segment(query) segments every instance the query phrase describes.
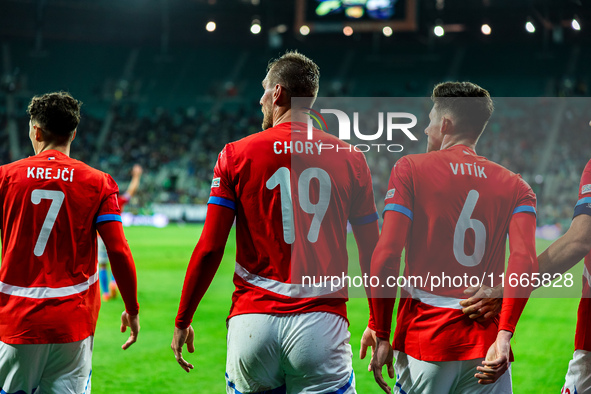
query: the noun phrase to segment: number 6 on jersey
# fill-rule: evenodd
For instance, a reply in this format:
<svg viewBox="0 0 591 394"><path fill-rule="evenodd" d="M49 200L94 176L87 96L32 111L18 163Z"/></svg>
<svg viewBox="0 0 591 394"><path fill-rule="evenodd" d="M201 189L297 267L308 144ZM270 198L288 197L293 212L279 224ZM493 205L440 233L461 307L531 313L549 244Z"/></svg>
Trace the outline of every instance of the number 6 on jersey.
<svg viewBox="0 0 591 394"><path fill-rule="evenodd" d="M479 193L475 190L470 190L467 197L455 228L454 235L453 249L454 255L457 261L464 266L471 267L478 265L484 256L486 243L486 229L483 223L479 220L470 217L474 211L477 202L479 198ZM474 230L475 240L474 251L472 255L467 256L464 249L465 239L465 234L468 229Z"/></svg>

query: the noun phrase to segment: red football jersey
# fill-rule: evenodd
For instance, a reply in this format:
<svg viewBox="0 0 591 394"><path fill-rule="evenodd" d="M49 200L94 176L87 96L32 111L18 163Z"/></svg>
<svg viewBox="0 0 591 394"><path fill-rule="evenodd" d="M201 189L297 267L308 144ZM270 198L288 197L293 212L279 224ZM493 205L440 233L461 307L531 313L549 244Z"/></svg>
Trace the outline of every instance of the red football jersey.
<svg viewBox="0 0 591 394"><path fill-rule="evenodd" d="M582 350L591 351L591 325L588 323L591 318L591 274L591 252L585 258L584 263L583 284L582 297L579 305L577 325L575 339L575 348ZM580 183L579 192L579 199L576 205L574 216L581 214L591 215L591 159L587 164L583 172Z"/></svg>
<svg viewBox="0 0 591 394"><path fill-rule="evenodd" d="M462 144L441 151L403 157L392 170L385 209L402 213L411 219L412 223L405 250L405 278L420 277L421 281L408 282L399 305L394 341L394 348L420 360L431 361L465 360L483 357L496 337L499 323L498 319L482 324L471 320L461 312L460 300L467 297L462 292L470 285L456 278L473 277L484 278L489 286L491 274L497 284L505 268L505 245L512 215L521 212L535 213L536 198L528 184L517 175L477 154Z"/></svg>
<svg viewBox="0 0 591 394"><path fill-rule="evenodd" d="M118 187L110 176L55 150L48 150L37 155L0 167L0 220L2 235L2 260L0 268L0 341L12 344L64 343L81 340L94 333L100 305L98 288L96 223L107 221L121 220L117 201Z"/></svg>
<svg viewBox="0 0 591 394"><path fill-rule="evenodd" d="M317 130L313 131L313 140L307 140L306 124L287 122L227 145L220 154L215 168L209 203L225 206L236 210L236 271L234 277L235 288L230 316L248 313L296 313L320 311L335 313L346 317L346 293L333 291L329 285L318 288L309 285L312 279L307 282L302 276L314 277L318 285L320 275L340 275L347 272L348 259L346 247L347 220L354 224L365 224L378 219L373 196L371 177L364 155L330 134ZM292 133L292 126L304 131Z"/></svg>

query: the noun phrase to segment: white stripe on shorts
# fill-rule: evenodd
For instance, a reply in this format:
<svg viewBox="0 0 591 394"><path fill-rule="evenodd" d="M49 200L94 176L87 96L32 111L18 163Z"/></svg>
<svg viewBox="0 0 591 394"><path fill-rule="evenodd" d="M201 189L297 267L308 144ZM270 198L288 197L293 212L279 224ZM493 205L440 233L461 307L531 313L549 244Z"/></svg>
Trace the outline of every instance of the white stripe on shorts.
<svg viewBox="0 0 591 394"><path fill-rule="evenodd" d="M37 299L42 299L64 297L80 293L85 291L98 280L98 271L86 281L82 283L71 286L59 287L60 288L42 287L20 287L7 284L0 281L0 293L9 294L7 295Z"/></svg>
<svg viewBox="0 0 591 394"><path fill-rule="evenodd" d="M342 285L333 289L330 284L331 283L326 282L319 284L319 287L313 286L306 286L299 284L286 283L263 277L249 272L236 261L235 269L235 273L247 282L254 286L259 287L271 292L288 297L297 298L311 298L323 296L335 293L343 289Z"/></svg>

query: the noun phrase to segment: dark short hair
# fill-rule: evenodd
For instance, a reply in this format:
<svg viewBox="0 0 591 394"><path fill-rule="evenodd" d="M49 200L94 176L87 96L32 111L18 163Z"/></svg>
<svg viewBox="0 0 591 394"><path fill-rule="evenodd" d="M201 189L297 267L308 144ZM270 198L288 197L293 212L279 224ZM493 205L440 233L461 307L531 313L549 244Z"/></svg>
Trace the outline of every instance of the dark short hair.
<svg viewBox="0 0 591 394"><path fill-rule="evenodd" d="M311 59L296 51L288 51L280 57L269 62L267 69L269 80L272 84L279 84L286 88L291 97L316 97L318 92L320 75L318 66Z"/></svg>
<svg viewBox="0 0 591 394"><path fill-rule="evenodd" d="M431 98L434 103L434 107L437 112L453 114L457 121L457 125L460 130L479 136L484 129L494 110L493 102L487 90L471 82L446 82L435 85Z"/></svg>
<svg viewBox="0 0 591 394"><path fill-rule="evenodd" d="M83 103L75 99L68 92L55 92L33 97L28 107L28 112L32 120L38 122L44 133L48 134L50 139L60 142L65 142L71 138L80 121L80 108Z"/></svg>

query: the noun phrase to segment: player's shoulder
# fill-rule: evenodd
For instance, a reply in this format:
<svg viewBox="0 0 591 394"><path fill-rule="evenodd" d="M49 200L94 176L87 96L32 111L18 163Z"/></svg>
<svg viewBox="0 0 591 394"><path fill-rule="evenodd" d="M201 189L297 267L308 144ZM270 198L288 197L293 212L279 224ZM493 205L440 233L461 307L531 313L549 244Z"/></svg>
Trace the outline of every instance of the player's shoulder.
<svg viewBox="0 0 591 394"><path fill-rule="evenodd" d="M69 158L69 162L68 164L77 170L83 171L89 175L89 176L98 178L103 179L103 178L108 179L112 177L110 175L83 162L79 160L73 158Z"/></svg>
<svg viewBox="0 0 591 394"><path fill-rule="evenodd" d="M0 171L3 171L4 173L8 173L12 170L18 168L29 165L34 157L35 156L28 156L30 157L20 159L13 162L4 164L0 166Z"/></svg>
<svg viewBox="0 0 591 394"><path fill-rule="evenodd" d="M585 194L591 193L591 160L589 160L586 165L583 171L580 179L579 190L579 195L581 196Z"/></svg>
<svg viewBox="0 0 591 394"><path fill-rule="evenodd" d="M82 181L88 184L92 184L105 190L109 193L114 191L118 191L118 186L117 184L110 174L93 167L84 162L70 157L68 160L68 165L74 169L79 177L81 176Z"/></svg>
<svg viewBox="0 0 591 394"><path fill-rule="evenodd" d="M430 160L434 158L430 153L419 153L415 154L408 154L403 156L397 160L392 169L403 170L410 170L414 168L419 167L424 164L429 163Z"/></svg>
<svg viewBox="0 0 591 394"><path fill-rule="evenodd" d="M486 160L487 165L495 170L495 172L504 177L508 179L514 180L516 182L525 184L529 187L527 183L520 174L513 171L500 164L490 160L482 156L479 156Z"/></svg>
<svg viewBox="0 0 591 394"><path fill-rule="evenodd" d="M221 152L233 155L231 156L244 154L254 150L256 150L256 146L260 142L267 141L270 137L268 131L270 130L265 130L249 135L238 140L227 143L226 144Z"/></svg>
<svg viewBox="0 0 591 394"><path fill-rule="evenodd" d="M498 183L499 187L506 188L501 185L505 185L507 190L516 190L521 193L530 194L534 195L533 190L527 181L520 174L513 171L507 168L500 164L481 156L482 158L486 159L487 167L493 170L488 172L488 174L496 173L496 179Z"/></svg>

